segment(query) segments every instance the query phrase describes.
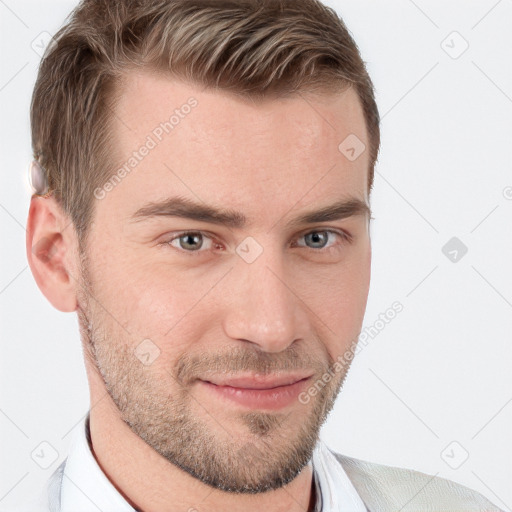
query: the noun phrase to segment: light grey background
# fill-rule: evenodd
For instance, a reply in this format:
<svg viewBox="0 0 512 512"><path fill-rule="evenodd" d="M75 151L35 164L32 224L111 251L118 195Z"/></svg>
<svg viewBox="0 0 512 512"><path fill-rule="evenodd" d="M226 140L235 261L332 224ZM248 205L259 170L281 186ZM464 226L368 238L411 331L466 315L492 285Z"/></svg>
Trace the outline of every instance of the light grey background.
<svg viewBox="0 0 512 512"><path fill-rule="evenodd" d="M358 354L335 408L321 435L334 450L370 461L411 468L449 478L479 491L505 510L512 511L512 393L510 365L512 353L512 158L510 149L512 137L512 0L421 0L343 0L327 2L341 14L358 43L375 84L382 121L382 146L371 204L374 212L372 282L364 326L377 332ZM30 196L26 170L30 161L29 104L39 61L37 44L55 32L76 2L51 0L47 2L0 0L1 73L0 77L1 133L0 211L1 259L0 263L1 359L0 433L1 437L0 511L22 511L21 503L41 486L65 456L72 432L89 408L89 397L75 314L61 314L48 303L35 284L25 257L25 227ZM43 440L50 443L60 455L46 470L42 469L30 456ZM457 262L450 261L441 248L454 236L469 249ZM398 300L404 310L384 326L376 320Z"/></svg>

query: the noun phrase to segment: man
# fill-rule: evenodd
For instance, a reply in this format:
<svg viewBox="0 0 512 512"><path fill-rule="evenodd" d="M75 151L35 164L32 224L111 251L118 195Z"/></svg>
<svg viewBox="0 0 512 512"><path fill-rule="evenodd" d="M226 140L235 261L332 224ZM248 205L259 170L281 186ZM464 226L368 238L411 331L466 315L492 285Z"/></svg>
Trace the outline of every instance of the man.
<svg viewBox="0 0 512 512"><path fill-rule="evenodd" d="M379 145L379 118L371 81L354 42L338 15L315 0L145 0L90 0L82 2L49 48L41 65L32 104L34 194L26 230L29 262L39 288L58 310L78 313L92 406L73 442L70 453L49 480L43 509L55 511L309 511L500 511L484 497L457 483L410 470L374 464L332 452L319 438L319 430L331 410L351 365L369 291L371 254L369 200Z"/></svg>

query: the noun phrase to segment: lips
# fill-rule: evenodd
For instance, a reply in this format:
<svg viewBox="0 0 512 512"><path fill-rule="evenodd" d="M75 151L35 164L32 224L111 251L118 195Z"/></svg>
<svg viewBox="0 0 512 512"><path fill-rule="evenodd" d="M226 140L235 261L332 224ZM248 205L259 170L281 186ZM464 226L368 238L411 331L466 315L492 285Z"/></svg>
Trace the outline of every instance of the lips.
<svg viewBox="0 0 512 512"><path fill-rule="evenodd" d="M306 388L313 374L295 373L293 374L275 374L271 375L251 374L240 376L228 375L216 376L208 379L198 379L200 393L206 393L220 400L225 404L256 410L263 410L274 411L293 406L297 407L299 394Z"/></svg>
<svg viewBox="0 0 512 512"><path fill-rule="evenodd" d="M253 374L242 376L229 376L225 375L213 377L203 381L219 386L227 386L235 388L251 390L260 390L271 389L291 385L302 380L304 380L312 376L312 373L293 373L295 374L277 375L275 374L271 375Z"/></svg>

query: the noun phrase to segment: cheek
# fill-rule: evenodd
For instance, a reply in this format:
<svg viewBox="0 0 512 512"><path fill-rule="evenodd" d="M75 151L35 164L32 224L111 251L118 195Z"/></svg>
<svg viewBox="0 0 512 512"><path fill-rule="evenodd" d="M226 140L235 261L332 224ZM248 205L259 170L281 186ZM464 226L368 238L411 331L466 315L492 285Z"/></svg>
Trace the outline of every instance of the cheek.
<svg viewBox="0 0 512 512"><path fill-rule="evenodd" d="M315 273L314 278L310 275L307 281L302 280L300 296L311 311L310 318L320 336L326 341L328 350L333 358L343 353L357 340L361 330L366 308L370 279L371 252L365 247L352 258L341 264L326 267Z"/></svg>
<svg viewBox="0 0 512 512"><path fill-rule="evenodd" d="M216 307L210 301L214 287L225 272L214 270L200 274L157 262L149 263L142 258L124 259L122 266L113 267L97 276L101 279L98 295L98 299L118 324L123 325L130 334L134 345L138 340L149 338L162 348L172 342L177 349L186 345L188 339L196 339L199 326L205 321L204 309Z"/></svg>

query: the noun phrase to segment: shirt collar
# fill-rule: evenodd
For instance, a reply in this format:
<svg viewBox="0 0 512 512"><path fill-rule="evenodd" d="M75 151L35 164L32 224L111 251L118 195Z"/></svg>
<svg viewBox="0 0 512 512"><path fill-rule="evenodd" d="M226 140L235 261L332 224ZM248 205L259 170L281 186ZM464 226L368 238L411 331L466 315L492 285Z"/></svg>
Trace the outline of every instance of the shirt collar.
<svg viewBox="0 0 512 512"><path fill-rule="evenodd" d="M368 510L339 461L335 457L334 452L329 449L322 439L319 439L315 448L312 459L314 479L317 495L317 500L315 512L368 512Z"/></svg>
<svg viewBox="0 0 512 512"><path fill-rule="evenodd" d="M62 478L62 483L60 487L60 499L52 494L59 488L50 484L48 488L51 492L50 500L54 502L60 501L59 512L90 512L90 510L114 510L118 512L135 512L135 510L126 500L107 477L98 464L92 452L89 425L89 412L75 433L70 446L68 457L51 478ZM316 501L315 512L367 512L367 509L340 463L324 442L319 438L309 465L313 468L313 480L316 491Z"/></svg>
<svg viewBox="0 0 512 512"><path fill-rule="evenodd" d="M93 510L102 510L106 511L113 510L120 512L134 512L133 508L109 480L98 464L92 452L89 425L89 412L75 433L65 465L62 480L60 501L61 505L61 512L89 512Z"/></svg>

